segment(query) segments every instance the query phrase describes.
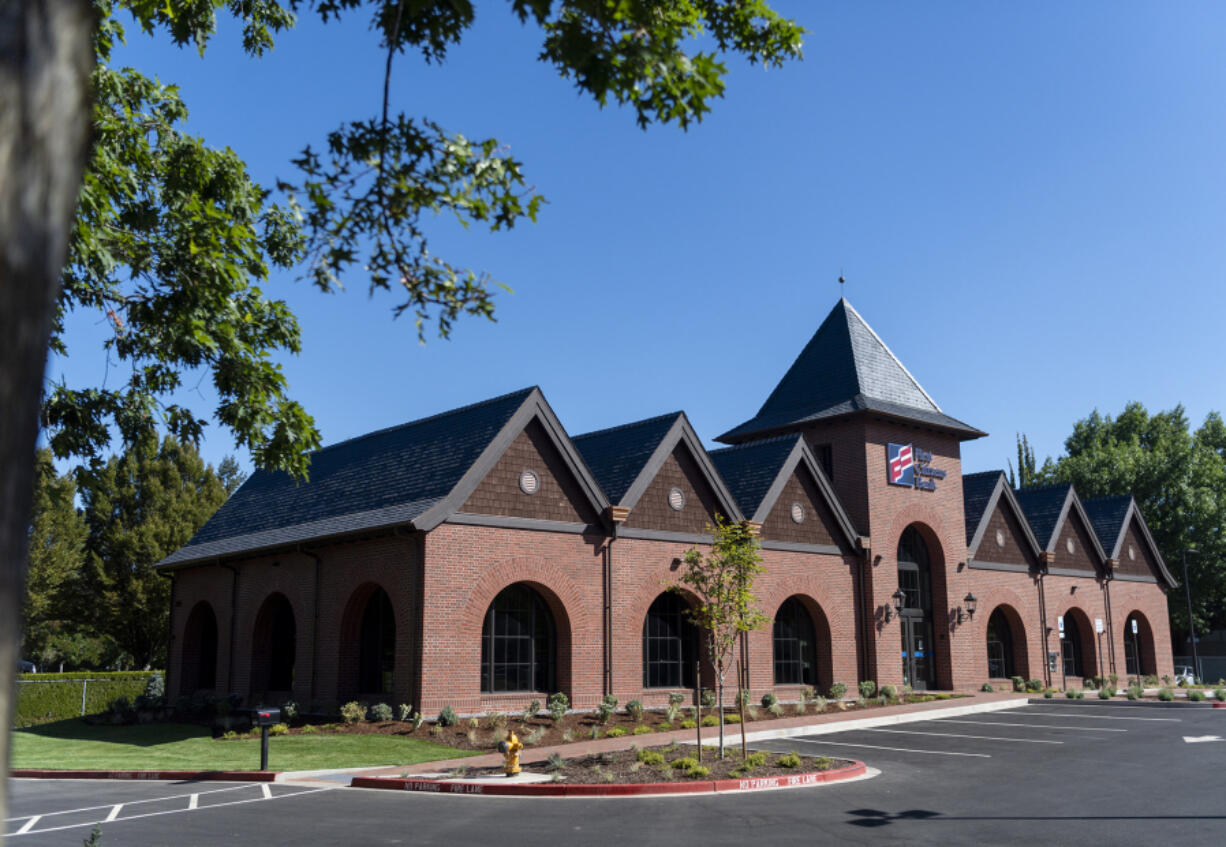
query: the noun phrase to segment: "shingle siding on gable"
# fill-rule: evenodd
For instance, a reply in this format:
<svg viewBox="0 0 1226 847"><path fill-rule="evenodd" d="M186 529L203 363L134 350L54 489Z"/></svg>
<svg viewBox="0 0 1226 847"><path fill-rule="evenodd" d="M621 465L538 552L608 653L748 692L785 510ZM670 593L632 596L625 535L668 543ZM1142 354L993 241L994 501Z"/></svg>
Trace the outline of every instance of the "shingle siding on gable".
<svg viewBox="0 0 1226 847"><path fill-rule="evenodd" d="M980 544L973 557L975 561L980 561L1022 565L1032 569L1037 566L1037 562L1024 539L1024 532L1017 519L1002 498L990 517ZM1005 544L1002 548L995 542L998 529L1005 535Z"/></svg>
<svg viewBox="0 0 1226 847"><path fill-rule="evenodd" d="M815 482L807 469L802 465L793 472L776 502L763 522L761 534L762 539L833 546L838 546L846 552L846 544L839 541L842 535L838 530L834 517L822 498ZM801 503L805 511L805 520L798 524L791 517L792 503Z"/></svg>
<svg viewBox="0 0 1226 847"><path fill-rule="evenodd" d="M500 459L467 499L460 511L467 513L495 515L594 524L599 520L558 452L537 420L532 420L515 439ZM539 481L539 489L532 495L525 494L520 488L520 475L525 468L534 471Z"/></svg>
<svg viewBox="0 0 1226 847"><path fill-rule="evenodd" d="M1131 576L1154 578L1156 582L1162 578L1156 562L1134 518L1129 522L1129 526L1119 552L1117 569L1119 573ZM1130 544L1137 554L1135 560L1129 558L1128 553Z"/></svg>
<svg viewBox="0 0 1226 847"><path fill-rule="evenodd" d="M1054 558L1051 567L1066 570L1073 570L1083 572L1088 576L1096 576L1100 573L1097 561L1097 554L1094 550L1089 531L1075 510L1070 509L1054 551ZM1075 549L1071 556L1067 551L1067 542L1068 538L1073 538Z"/></svg>
<svg viewBox="0 0 1226 847"><path fill-rule="evenodd" d="M629 528L690 533L704 533L708 525L712 524L718 509L716 498L704 479L698 466L685 447L679 444L661 466L657 474L633 508L625 525ZM679 487L685 495L685 506L680 512L669 507L668 494L673 487Z"/></svg>

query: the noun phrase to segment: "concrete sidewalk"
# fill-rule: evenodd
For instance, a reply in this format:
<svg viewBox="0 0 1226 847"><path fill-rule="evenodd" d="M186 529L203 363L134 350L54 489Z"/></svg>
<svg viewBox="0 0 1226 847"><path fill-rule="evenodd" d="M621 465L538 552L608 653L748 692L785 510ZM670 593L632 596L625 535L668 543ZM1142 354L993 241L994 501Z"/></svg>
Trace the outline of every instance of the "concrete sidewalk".
<svg viewBox="0 0 1226 847"><path fill-rule="evenodd" d="M745 739L750 741L843 731L1015 708L1026 705L1032 695L1011 692L1007 693L979 693L957 699L905 704L844 712L831 705L826 712L752 723ZM323 771L285 772L278 775L277 782L311 783L335 785L356 776L381 777L444 772L461 767L477 768L500 766L504 760L500 754L492 753L456 759L426 762L405 766L390 766ZM683 744L697 742L697 730L689 729L639 736L628 735L617 738L581 739L568 744L525 749L521 754L521 764L525 766L544 761L554 752L566 758L587 754L625 750L634 747L665 745L674 741ZM725 744L740 743L740 726L725 725ZM718 743L718 727L703 727L703 745Z"/></svg>

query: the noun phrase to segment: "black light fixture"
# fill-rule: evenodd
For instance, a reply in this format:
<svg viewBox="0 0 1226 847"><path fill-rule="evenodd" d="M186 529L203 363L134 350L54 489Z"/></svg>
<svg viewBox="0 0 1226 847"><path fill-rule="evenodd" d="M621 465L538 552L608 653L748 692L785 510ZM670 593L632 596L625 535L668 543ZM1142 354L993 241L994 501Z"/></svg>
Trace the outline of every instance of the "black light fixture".
<svg viewBox="0 0 1226 847"><path fill-rule="evenodd" d="M964 609L966 618L973 618L977 605L977 598L970 592L963 598L963 606L958 608L957 615L959 625L964 622Z"/></svg>
<svg viewBox="0 0 1226 847"><path fill-rule="evenodd" d="M906 606L906 595L900 586L892 595L894 610L896 614L901 614L902 609ZM887 623L889 619L888 610L887 610Z"/></svg>

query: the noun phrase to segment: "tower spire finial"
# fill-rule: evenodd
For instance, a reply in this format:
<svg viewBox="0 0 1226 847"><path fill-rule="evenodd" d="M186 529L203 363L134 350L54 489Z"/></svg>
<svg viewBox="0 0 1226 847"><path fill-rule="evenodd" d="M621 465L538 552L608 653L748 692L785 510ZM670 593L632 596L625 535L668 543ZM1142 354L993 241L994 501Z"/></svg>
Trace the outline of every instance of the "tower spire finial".
<svg viewBox="0 0 1226 847"><path fill-rule="evenodd" d="M840 275L838 278L838 282L840 286L840 298L842 299L844 295L845 288L844 288L846 280L845 279L842 268L840 270Z"/></svg>

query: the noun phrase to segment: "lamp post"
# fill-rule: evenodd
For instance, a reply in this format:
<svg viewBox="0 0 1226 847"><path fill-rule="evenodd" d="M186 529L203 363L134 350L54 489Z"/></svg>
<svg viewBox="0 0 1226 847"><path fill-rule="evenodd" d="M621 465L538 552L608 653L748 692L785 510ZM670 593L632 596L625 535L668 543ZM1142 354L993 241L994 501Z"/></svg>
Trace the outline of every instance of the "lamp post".
<svg viewBox="0 0 1226 847"><path fill-rule="evenodd" d="M1187 553L1199 554L1198 550L1185 548L1182 552L1182 565L1186 599L1189 618L1189 631L1191 639L1194 677L1194 682L1201 678L1197 646L1197 639L1194 625L1187 565Z"/></svg>

